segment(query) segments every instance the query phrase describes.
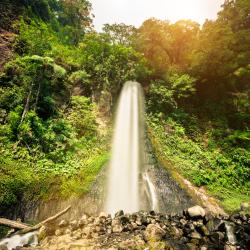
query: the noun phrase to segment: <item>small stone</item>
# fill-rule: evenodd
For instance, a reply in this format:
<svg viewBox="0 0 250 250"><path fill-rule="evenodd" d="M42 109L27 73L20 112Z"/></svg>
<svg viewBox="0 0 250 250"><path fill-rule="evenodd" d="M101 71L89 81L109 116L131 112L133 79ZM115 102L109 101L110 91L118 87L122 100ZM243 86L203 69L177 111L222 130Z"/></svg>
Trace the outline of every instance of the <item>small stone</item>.
<svg viewBox="0 0 250 250"><path fill-rule="evenodd" d="M130 232L134 230L133 226L131 224L127 224L126 227L127 230L125 231L130 231Z"/></svg>
<svg viewBox="0 0 250 250"><path fill-rule="evenodd" d="M218 229L222 227L224 223L221 219L215 218L214 219L210 219L207 223L206 226L210 232L220 230Z"/></svg>
<svg viewBox="0 0 250 250"><path fill-rule="evenodd" d="M100 232L104 231L104 228L103 227L98 225L98 226L95 227L95 231L99 233Z"/></svg>
<svg viewBox="0 0 250 250"><path fill-rule="evenodd" d="M72 230L68 228L65 230L65 234L69 234L70 235L72 231L70 231Z"/></svg>
<svg viewBox="0 0 250 250"><path fill-rule="evenodd" d="M78 225L78 224L77 220L74 220L69 223L72 230L73 230L77 229Z"/></svg>
<svg viewBox="0 0 250 250"><path fill-rule="evenodd" d="M101 219L102 218L99 217L95 218L94 223L94 225L100 225L101 223Z"/></svg>
<svg viewBox="0 0 250 250"><path fill-rule="evenodd" d="M236 250L237 249L236 246L230 245L225 245L224 248L224 250Z"/></svg>
<svg viewBox="0 0 250 250"><path fill-rule="evenodd" d="M149 212L149 215L154 216L156 215L155 210L154 212L153 210Z"/></svg>
<svg viewBox="0 0 250 250"><path fill-rule="evenodd" d="M190 241L190 243L194 244L194 245L198 246L200 242L200 239L193 239L193 237Z"/></svg>
<svg viewBox="0 0 250 250"><path fill-rule="evenodd" d="M240 207L241 211L247 211L250 207L250 203L246 202L244 202L240 204Z"/></svg>
<svg viewBox="0 0 250 250"><path fill-rule="evenodd" d="M80 219L78 222L78 226L80 227L84 227L82 226L87 225L87 223L88 223L86 219Z"/></svg>
<svg viewBox="0 0 250 250"><path fill-rule="evenodd" d="M180 222L183 226L187 224L187 221L184 219L180 219Z"/></svg>
<svg viewBox="0 0 250 250"><path fill-rule="evenodd" d="M86 237L87 238L89 239L92 238L92 234L93 230L90 226L85 227L82 231L82 232Z"/></svg>
<svg viewBox="0 0 250 250"><path fill-rule="evenodd" d="M197 250L197 248L195 244L191 243L187 243L186 245L188 250Z"/></svg>
<svg viewBox="0 0 250 250"><path fill-rule="evenodd" d="M191 223L188 224L188 225L191 230L194 230L195 228L195 226Z"/></svg>
<svg viewBox="0 0 250 250"><path fill-rule="evenodd" d="M243 222L247 222L247 216L244 214L240 214L240 217Z"/></svg>
<svg viewBox="0 0 250 250"><path fill-rule="evenodd" d="M68 225L68 221L64 220L61 220L58 225L60 226L58 227L66 227Z"/></svg>
<svg viewBox="0 0 250 250"><path fill-rule="evenodd" d="M85 214L83 214L81 218L81 219L86 220L90 217L89 216Z"/></svg>
<svg viewBox="0 0 250 250"><path fill-rule="evenodd" d="M139 227L138 226L136 223L132 222L131 225L134 231L135 230Z"/></svg>
<svg viewBox="0 0 250 250"><path fill-rule="evenodd" d="M139 227L140 225L141 227L142 223L141 217L138 217L135 222Z"/></svg>
<svg viewBox="0 0 250 250"><path fill-rule="evenodd" d="M88 224L93 223L95 219L95 218L91 216L91 218L90 216L87 220Z"/></svg>
<svg viewBox="0 0 250 250"><path fill-rule="evenodd" d="M164 250L168 248L167 247L166 242L161 242L155 241L157 242L153 241L151 243L150 241L150 246L151 248L150 249Z"/></svg>
<svg viewBox="0 0 250 250"><path fill-rule="evenodd" d="M107 218L108 216L105 212L101 212L99 215L100 218Z"/></svg>
<svg viewBox="0 0 250 250"><path fill-rule="evenodd" d="M55 235L58 236L63 235L63 230L62 229L58 229L55 231Z"/></svg>
<svg viewBox="0 0 250 250"><path fill-rule="evenodd" d="M198 217L204 217L206 214L205 210L201 207L197 205L197 206L192 207L187 210L189 216L193 218Z"/></svg>
<svg viewBox="0 0 250 250"><path fill-rule="evenodd" d="M115 233L121 233L123 230L123 226L121 224L117 224L113 226L112 227L112 231Z"/></svg>
<svg viewBox="0 0 250 250"><path fill-rule="evenodd" d="M168 226L170 227L166 227L167 234L174 238L179 238L183 235L183 231L182 230L177 228L174 226Z"/></svg>
<svg viewBox="0 0 250 250"><path fill-rule="evenodd" d="M166 234L166 233L160 226L153 224L149 224L146 229L145 233L145 237L148 241L152 240L157 241L163 240L162 239Z"/></svg>
<svg viewBox="0 0 250 250"><path fill-rule="evenodd" d="M200 250L208 250L208 246L201 246Z"/></svg>
<svg viewBox="0 0 250 250"><path fill-rule="evenodd" d="M210 236L212 241L216 243L217 242L219 242L224 239L224 233L220 232L215 232Z"/></svg>
<svg viewBox="0 0 250 250"><path fill-rule="evenodd" d="M120 216L120 221L123 225L128 223L129 222L129 218L126 216Z"/></svg>
<svg viewBox="0 0 250 250"><path fill-rule="evenodd" d="M123 210L118 211L115 215L115 217L119 217L123 215L124 215L124 214Z"/></svg>
<svg viewBox="0 0 250 250"><path fill-rule="evenodd" d="M77 240L81 238L82 234L82 233L81 229L79 229L74 232L73 233L72 238L73 240Z"/></svg>
<svg viewBox="0 0 250 250"><path fill-rule="evenodd" d="M197 232L192 232L190 235L191 238L196 239L201 239L202 238L200 234Z"/></svg>
<svg viewBox="0 0 250 250"><path fill-rule="evenodd" d="M207 236L209 235L209 232L206 226L204 225L200 226L202 227L197 228L198 231L204 235Z"/></svg>

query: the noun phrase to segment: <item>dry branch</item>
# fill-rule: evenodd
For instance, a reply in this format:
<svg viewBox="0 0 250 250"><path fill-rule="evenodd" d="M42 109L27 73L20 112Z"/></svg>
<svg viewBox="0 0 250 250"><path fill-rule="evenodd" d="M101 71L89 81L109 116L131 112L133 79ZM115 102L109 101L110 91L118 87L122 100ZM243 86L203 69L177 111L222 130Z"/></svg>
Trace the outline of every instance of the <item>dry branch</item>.
<svg viewBox="0 0 250 250"><path fill-rule="evenodd" d="M27 229L33 227L27 224L23 223L22 223L18 221L15 221L3 218L0 218L0 224L13 228L20 229Z"/></svg>
<svg viewBox="0 0 250 250"><path fill-rule="evenodd" d="M67 212L71 207L72 206L68 206L67 208L58 213L53 216L48 218L45 220L34 226L33 226L23 223L16 221L11 220L3 218L0 218L0 224L5 225L12 228L20 229L21 230L15 233L18 234L24 234L29 232L34 231L38 229L43 226L43 225L52 221L56 219Z"/></svg>
<svg viewBox="0 0 250 250"><path fill-rule="evenodd" d="M52 221L56 219L67 212L71 207L72 206L68 206L68 207L55 215L51 217L50 217L36 225L32 227L22 229L22 230L17 233L20 234L24 234L29 232L34 231L38 229L43 226L43 225Z"/></svg>

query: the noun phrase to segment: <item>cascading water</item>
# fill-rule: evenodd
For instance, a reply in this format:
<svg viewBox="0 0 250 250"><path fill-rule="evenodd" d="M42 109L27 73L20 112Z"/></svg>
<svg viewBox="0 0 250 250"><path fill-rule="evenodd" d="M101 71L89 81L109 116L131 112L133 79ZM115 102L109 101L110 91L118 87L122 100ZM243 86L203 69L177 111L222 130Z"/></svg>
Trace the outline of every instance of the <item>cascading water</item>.
<svg viewBox="0 0 250 250"><path fill-rule="evenodd" d="M28 245L32 247L36 247L38 244L38 239L37 235L38 233L37 231L35 232L31 232L24 235L15 235L9 238L4 239L1 241L0 242L0 249L7 249L9 250L18 249L21 247Z"/></svg>
<svg viewBox="0 0 250 250"><path fill-rule="evenodd" d="M115 128L112 147L112 156L110 164L107 197L105 208L106 212L113 214L119 210L123 210L126 212L134 212L139 210L139 172L142 161L143 146L140 142L140 139L143 134L143 119L144 107L143 100L144 100L141 87L137 82L126 82L122 90L119 102L115 124Z"/></svg>
<svg viewBox="0 0 250 250"><path fill-rule="evenodd" d="M125 83L120 96L116 117L114 133L112 145L112 154L108 174L108 184L104 209L108 213L113 214L120 210L130 213L141 210L154 210L160 212L182 212L182 210L190 206L192 202L185 192L170 177L164 169L159 166L153 157L153 153L150 145L147 141L147 137L144 126L144 100L142 88L139 83L130 81Z"/></svg>
<svg viewBox="0 0 250 250"><path fill-rule="evenodd" d="M149 176L147 172L146 171L143 175L143 180L144 180L146 185L147 195L149 197L150 201L150 209L151 209L158 212L159 211L158 200L156 189Z"/></svg>

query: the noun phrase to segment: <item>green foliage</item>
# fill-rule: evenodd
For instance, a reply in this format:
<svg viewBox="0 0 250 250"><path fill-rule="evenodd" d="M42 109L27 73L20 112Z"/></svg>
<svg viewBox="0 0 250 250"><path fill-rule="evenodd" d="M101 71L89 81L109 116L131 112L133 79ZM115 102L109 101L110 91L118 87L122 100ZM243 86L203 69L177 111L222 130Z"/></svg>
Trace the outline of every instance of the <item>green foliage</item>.
<svg viewBox="0 0 250 250"><path fill-rule="evenodd" d="M181 20L175 23L153 19L146 20L139 29L125 24L106 24L102 33L96 33L92 29L91 3L87 0L44 0L40 1L21 0L16 3L6 0L8 2L0 16L1 25L6 29L14 19L18 19L12 29L17 33L12 48L15 54L0 73L0 187L0 211L4 211L24 199L34 199L48 196L52 192L65 196L85 193L103 165L108 159L106 139L99 135L97 122L98 106L112 106L116 100L124 82L128 80L138 80L145 88L149 123L155 137L162 147L162 154L175 165L180 172L198 186L204 185L232 210L249 195L249 124L250 40L249 15L250 5L248 0L226 1L216 21L206 21L203 27L190 20Z"/></svg>
<svg viewBox="0 0 250 250"><path fill-rule="evenodd" d="M107 34L112 43L120 44L122 45L129 46L133 45L135 37L137 31L135 27L131 25L127 25L123 23L119 24L105 24L103 28L104 33Z"/></svg>
<svg viewBox="0 0 250 250"><path fill-rule="evenodd" d="M131 47L127 47L120 44L111 44L109 38L104 34L99 34L91 33L86 35L80 46L82 50L82 63L86 71L90 78L92 85L91 87L94 93L99 92L104 89L109 91L114 95L112 96L117 96L122 86L125 81L137 78L143 70L145 61L143 59L141 54L137 52Z"/></svg>
<svg viewBox="0 0 250 250"><path fill-rule="evenodd" d="M170 76L166 82L162 80L155 81L151 83L148 93L148 99L149 97L148 106L148 110L161 111L167 113L172 111L178 107L178 102L182 99L187 98L195 92L194 84L196 80L190 76L186 74L180 75L174 74Z"/></svg>
<svg viewBox="0 0 250 250"><path fill-rule="evenodd" d="M74 72L70 75L69 80L73 86L77 88L78 87L85 96L91 96L92 91L91 88L90 75L84 70L79 70Z"/></svg>
<svg viewBox="0 0 250 250"><path fill-rule="evenodd" d="M52 0L19 0L18 3L18 7L23 7L23 14L26 19L33 20L41 20L40 24L49 24L58 34L61 40L62 40L69 44L77 44L82 37L85 33L90 27L92 21L90 13L91 9L91 3L87 0L64 0L60 1ZM11 6L14 3L10 3Z"/></svg>
<svg viewBox="0 0 250 250"><path fill-rule="evenodd" d="M96 117L95 111L96 109L95 104L91 103L90 99L83 96L72 96L71 102L71 106L68 111L67 118L67 119L72 126L74 126L76 132L78 137L82 137L84 136L86 138L90 137L90 138L95 136L97 128Z"/></svg>
<svg viewBox="0 0 250 250"><path fill-rule="evenodd" d="M21 55L25 54L34 55L40 55L40 56L44 55L46 51L48 51L52 49L53 44L58 43L58 38L57 38L55 33L52 29L52 28L42 21L38 19L38 20L35 19L31 21L29 25L22 19L16 24L16 25L19 30L20 34L16 39L14 44L14 48L17 53Z"/></svg>
<svg viewBox="0 0 250 250"><path fill-rule="evenodd" d="M217 138L209 137L210 142L213 146L206 146L203 141L196 141L191 139L185 128L170 117L165 118L161 114L159 117L155 116L149 116L148 121L153 138L157 141L158 145L161 149L163 157L174 165L177 171L181 172L181 174L198 186L206 186L210 192L222 200L222 204L227 205L230 195L238 202L234 202L234 206L230 205L225 209L232 210L238 210L240 202L246 200L246 197L249 197L250 179L249 163L250 155L248 150L241 147L241 143L239 143L233 147L229 144L230 142L226 138L222 148L217 142ZM203 135L199 134L196 136L200 137Z"/></svg>
<svg viewBox="0 0 250 250"><path fill-rule="evenodd" d="M102 167L106 164L109 159L109 155L106 153L102 154L93 155L83 162L82 163L82 169L81 167L79 172L78 170L77 176L75 176L71 178L66 181L63 181L62 188L62 196L70 197L69 196L73 194L71 193L79 194L77 195L86 193L91 190L90 189L91 185L100 171Z"/></svg>
<svg viewBox="0 0 250 250"><path fill-rule="evenodd" d="M173 97L173 90L163 81L156 81L158 82L151 83L149 91L149 98L148 105L147 105L150 110L156 110L161 111L166 110L164 111L168 112L176 108L177 106L177 104Z"/></svg>
<svg viewBox="0 0 250 250"><path fill-rule="evenodd" d="M183 20L179 21L174 24L171 24L167 21L163 21L152 18L153 19L146 20L139 29L137 35L136 42L138 50L143 53L150 67L153 69L155 77L159 78L163 78L166 74L171 68L175 67L182 70L186 70L190 62L189 57L193 50L196 43L199 31L199 25L196 23L189 20Z"/></svg>

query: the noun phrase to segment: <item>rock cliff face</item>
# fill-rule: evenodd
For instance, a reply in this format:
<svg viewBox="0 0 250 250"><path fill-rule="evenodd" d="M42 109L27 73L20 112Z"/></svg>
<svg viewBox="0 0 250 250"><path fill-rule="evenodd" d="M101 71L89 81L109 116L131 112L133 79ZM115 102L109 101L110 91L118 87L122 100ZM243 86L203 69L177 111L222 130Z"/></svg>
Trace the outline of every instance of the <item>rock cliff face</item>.
<svg viewBox="0 0 250 250"><path fill-rule="evenodd" d="M3 69L4 65L12 56L12 49L11 47L16 35L13 33L0 28L0 73Z"/></svg>
<svg viewBox="0 0 250 250"><path fill-rule="evenodd" d="M94 250L107 249L111 250L144 249L155 249L159 250L164 249L198 249L202 250L211 249L222 249L226 250L241 249L249 249L250 241L250 215L238 214L227 216L214 216L207 214L203 208L196 206L183 212L183 215L170 215L151 212L139 212L131 214L125 214L121 211L117 212L113 218L109 215L102 213L98 216L89 216L84 214L80 220L76 220L68 221L64 220L56 222L54 225L43 226L38 233L39 245L35 249L42 249L46 250L59 249L83 249Z"/></svg>

